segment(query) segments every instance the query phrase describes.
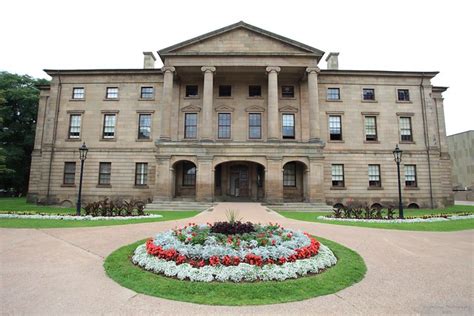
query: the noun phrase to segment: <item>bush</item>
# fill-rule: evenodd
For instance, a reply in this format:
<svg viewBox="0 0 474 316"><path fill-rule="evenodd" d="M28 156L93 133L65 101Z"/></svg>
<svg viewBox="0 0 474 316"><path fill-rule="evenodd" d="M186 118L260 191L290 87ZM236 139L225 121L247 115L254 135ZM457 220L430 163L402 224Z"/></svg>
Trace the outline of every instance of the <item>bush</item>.
<svg viewBox="0 0 474 316"><path fill-rule="evenodd" d="M228 235L242 234L254 232L256 230L255 229L252 223L250 222L243 223L239 221L235 221L237 222L215 222L211 227L210 231L213 233L218 233Z"/></svg>
<svg viewBox="0 0 474 316"><path fill-rule="evenodd" d="M141 201L135 200L125 201L127 200L118 200L112 201L107 198L106 199L88 203L84 208L85 214L93 217L102 216L106 217L121 216L141 216L145 215L144 211L145 203Z"/></svg>

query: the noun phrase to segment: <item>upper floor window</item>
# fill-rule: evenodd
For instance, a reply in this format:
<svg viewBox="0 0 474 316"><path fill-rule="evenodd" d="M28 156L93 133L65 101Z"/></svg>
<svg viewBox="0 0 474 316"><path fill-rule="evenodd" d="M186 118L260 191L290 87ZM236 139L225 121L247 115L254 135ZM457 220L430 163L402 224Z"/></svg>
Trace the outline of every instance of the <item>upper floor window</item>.
<svg viewBox="0 0 474 316"><path fill-rule="evenodd" d="M69 129L68 138L72 139L76 139L80 138L81 126L81 115L79 114L71 114L70 117Z"/></svg>
<svg viewBox="0 0 474 316"><path fill-rule="evenodd" d="M75 87L73 88L72 99L84 99L85 97L85 89L82 87Z"/></svg>
<svg viewBox="0 0 474 316"><path fill-rule="evenodd" d="M345 186L344 175L344 165L342 164L332 164L331 167L332 187L343 187Z"/></svg>
<svg viewBox="0 0 474 316"><path fill-rule="evenodd" d="M198 86L196 85L186 85L186 89L185 94L186 97L197 97L198 95Z"/></svg>
<svg viewBox="0 0 474 316"><path fill-rule="evenodd" d="M141 87L141 91L140 98L143 99L153 99L154 97L154 88L152 87Z"/></svg>
<svg viewBox="0 0 474 316"><path fill-rule="evenodd" d="M100 162L99 167L99 179L98 184L101 185L110 185L111 179L111 163L109 162Z"/></svg>
<svg viewBox="0 0 474 316"><path fill-rule="evenodd" d="M375 90L371 88L364 88L363 91L363 100L375 101Z"/></svg>
<svg viewBox="0 0 474 316"><path fill-rule="evenodd" d="M140 113L139 118L138 138L139 139L150 139L151 135L151 114L141 114Z"/></svg>
<svg viewBox="0 0 474 316"><path fill-rule="evenodd" d="M283 186L286 187L296 187L296 163L292 162L289 162L291 163L287 163L284 167L283 176Z"/></svg>
<svg viewBox="0 0 474 316"><path fill-rule="evenodd" d="M398 97L398 101L410 101L409 89L398 89L397 92Z"/></svg>
<svg viewBox="0 0 474 316"><path fill-rule="evenodd" d="M64 165L64 171L63 180L63 184L69 185L73 185L75 182L75 178L76 162L65 162Z"/></svg>
<svg viewBox="0 0 474 316"><path fill-rule="evenodd" d="M329 116L329 126L330 140L342 140L342 133L341 116L337 115L333 115Z"/></svg>
<svg viewBox="0 0 474 316"><path fill-rule="evenodd" d="M417 187L417 182L416 165L406 165L404 166L405 172L405 185L408 187Z"/></svg>
<svg viewBox="0 0 474 316"><path fill-rule="evenodd" d="M103 138L106 139L111 139L115 138L115 131L116 119L116 115L114 114L106 114L104 115L103 134Z"/></svg>
<svg viewBox="0 0 474 316"><path fill-rule="evenodd" d="M261 86L259 85L250 85L249 88L249 97L261 97Z"/></svg>
<svg viewBox="0 0 474 316"><path fill-rule="evenodd" d="M369 183L369 187L381 187L380 167L380 165L376 164L378 165L368 165L368 171Z"/></svg>
<svg viewBox="0 0 474 316"><path fill-rule="evenodd" d="M282 119L282 135L284 139L294 139L295 137L295 118L294 114L283 114Z"/></svg>
<svg viewBox="0 0 474 316"><path fill-rule="evenodd" d="M196 178L196 168L194 164L187 161L183 163L183 186L195 186Z"/></svg>
<svg viewBox="0 0 474 316"><path fill-rule="evenodd" d="M148 175L148 163L136 163L135 174L135 185L147 185Z"/></svg>
<svg viewBox="0 0 474 316"><path fill-rule="evenodd" d="M198 138L197 137L197 113L186 113L185 116L185 133L184 137L190 139Z"/></svg>
<svg viewBox="0 0 474 316"><path fill-rule="evenodd" d="M218 138L221 139L230 139L231 137L231 114L229 113L219 113L218 116Z"/></svg>
<svg viewBox="0 0 474 316"><path fill-rule="evenodd" d="M365 116L365 135L366 141L377 141L377 130L376 117L374 116Z"/></svg>
<svg viewBox="0 0 474 316"><path fill-rule="evenodd" d="M340 89L338 88L328 88L327 91L327 100L340 100Z"/></svg>
<svg viewBox="0 0 474 316"><path fill-rule="evenodd" d="M294 86L283 86L281 87L282 91L282 98L293 98L295 97Z"/></svg>
<svg viewBox="0 0 474 316"><path fill-rule="evenodd" d="M230 85L220 85L219 88L219 97L231 97L232 95L232 86Z"/></svg>
<svg viewBox="0 0 474 316"><path fill-rule="evenodd" d="M106 99L118 99L119 95L119 88L117 87L107 87L106 92Z"/></svg>
<svg viewBox="0 0 474 316"><path fill-rule="evenodd" d="M409 117L400 117L399 121L400 127L400 129L401 141L405 141L409 142L413 141L412 131L411 122L411 118Z"/></svg>
<svg viewBox="0 0 474 316"><path fill-rule="evenodd" d="M262 135L261 134L262 123L261 118L261 113L250 113L249 116L249 138L252 139L261 139Z"/></svg>

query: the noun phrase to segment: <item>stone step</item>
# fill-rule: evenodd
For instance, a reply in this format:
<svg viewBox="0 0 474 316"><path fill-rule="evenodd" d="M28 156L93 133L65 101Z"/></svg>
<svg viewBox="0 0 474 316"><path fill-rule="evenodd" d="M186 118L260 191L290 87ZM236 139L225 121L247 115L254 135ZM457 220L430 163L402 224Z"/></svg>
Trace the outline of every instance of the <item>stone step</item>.
<svg viewBox="0 0 474 316"><path fill-rule="evenodd" d="M266 207L275 211L292 211L313 212L330 212L333 210L332 206L324 204L325 203L283 203L279 204L271 204L265 205Z"/></svg>
<svg viewBox="0 0 474 316"><path fill-rule="evenodd" d="M172 211L179 210L183 210L204 211L208 209L214 205L212 203L208 203L188 201L153 201L152 203L148 203L145 207L145 210L164 210L164 211L168 210Z"/></svg>

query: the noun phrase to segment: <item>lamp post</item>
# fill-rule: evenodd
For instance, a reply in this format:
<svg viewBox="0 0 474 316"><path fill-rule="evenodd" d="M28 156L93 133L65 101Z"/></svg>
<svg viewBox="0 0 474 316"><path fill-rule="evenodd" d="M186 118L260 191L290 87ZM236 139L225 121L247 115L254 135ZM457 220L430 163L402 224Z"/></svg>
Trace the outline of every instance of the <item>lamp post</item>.
<svg viewBox="0 0 474 316"><path fill-rule="evenodd" d="M87 157L88 149L84 142L80 148L79 149L80 158L81 162L80 177L79 187L78 198L77 202L76 215L79 216L81 215L81 199L82 189L83 171L84 163Z"/></svg>
<svg viewBox="0 0 474 316"><path fill-rule="evenodd" d="M399 218L402 219L404 218L403 211L403 206L401 188L400 168L400 164L402 159L402 155L403 151L399 149L398 145L397 143L395 150L393 151L394 159L397 165L398 183L399 203Z"/></svg>

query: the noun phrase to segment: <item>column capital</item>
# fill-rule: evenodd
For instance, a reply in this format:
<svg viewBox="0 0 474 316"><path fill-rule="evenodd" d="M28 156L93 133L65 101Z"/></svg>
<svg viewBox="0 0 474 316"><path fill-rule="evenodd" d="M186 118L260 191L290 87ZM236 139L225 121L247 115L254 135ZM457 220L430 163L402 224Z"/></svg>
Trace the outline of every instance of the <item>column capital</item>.
<svg viewBox="0 0 474 316"><path fill-rule="evenodd" d="M306 72L310 74L313 73L319 74L320 72L320 68L316 66L317 67L310 67L306 68Z"/></svg>
<svg viewBox="0 0 474 316"><path fill-rule="evenodd" d="M279 73L281 70L281 68L277 66L268 66L270 67L266 67L266 72L269 73L274 72Z"/></svg>
<svg viewBox="0 0 474 316"><path fill-rule="evenodd" d="M214 73L216 70L216 68L212 66L203 66L202 68L201 66L201 71L205 73L208 72Z"/></svg>
<svg viewBox="0 0 474 316"><path fill-rule="evenodd" d="M175 72L175 67L171 66L165 66L161 68L161 70L163 73L170 72L172 73Z"/></svg>

